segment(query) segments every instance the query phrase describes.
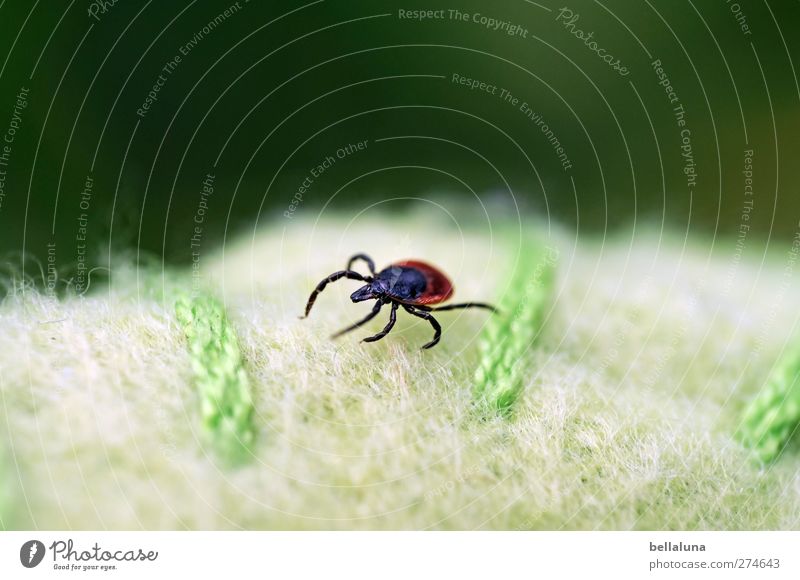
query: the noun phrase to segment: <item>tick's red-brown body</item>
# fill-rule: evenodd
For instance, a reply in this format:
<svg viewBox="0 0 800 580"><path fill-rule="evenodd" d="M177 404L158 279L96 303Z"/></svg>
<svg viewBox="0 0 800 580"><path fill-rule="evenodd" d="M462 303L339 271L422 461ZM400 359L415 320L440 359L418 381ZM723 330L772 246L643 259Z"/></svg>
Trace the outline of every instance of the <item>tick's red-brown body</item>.
<svg viewBox="0 0 800 580"><path fill-rule="evenodd" d="M310 296L306 305L305 316L308 315L319 293L331 282L344 278L358 280L368 283L351 294L351 301L358 302L373 299L377 301L372 311L367 317L334 335L338 336L361 326L376 316L384 304L392 304L389 322L381 332L363 340L369 342L380 340L389 332L395 323L397 310L400 305L412 315L428 320L434 329L434 339L421 348L430 348L439 342L442 328L429 312L474 307L496 310L493 306L483 303L463 303L433 308L429 306L444 302L453 295L453 286L448 277L432 265L416 260L407 260L393 263L376 274L373 261L364 254L357 254L350 259L346 269L332 274L320 282ZM356 260L366 261L372 276L363 276L350 268Z"/></svg>
<svg viewBox="0 0 800 580"><path fill-rule="evenodd" d="M407 260L392 264L389 268L396 267L415 269L423 275L426 281L426 288L422 295L412 301L403 303L412 304L416 304L429 305L442 303L450 298L454 291L451 281L439 270L429 264L421 261L411 260Z"/></svg>

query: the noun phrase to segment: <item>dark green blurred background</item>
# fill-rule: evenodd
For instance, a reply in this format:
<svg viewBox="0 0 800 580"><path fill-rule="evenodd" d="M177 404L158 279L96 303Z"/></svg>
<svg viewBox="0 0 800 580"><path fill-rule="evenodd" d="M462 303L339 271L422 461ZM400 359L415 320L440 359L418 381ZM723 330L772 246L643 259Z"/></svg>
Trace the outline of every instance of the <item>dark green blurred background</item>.
<svg viewBox="0 0 800 580"><path fill-rule="evenodd" d="M663 219L676 232L735 239L743 222L751 227L749 235L790 241L800 221L798 145L800 91L792 64L800 63L797 35L800 7L797 2L587 2L453 2L447 3L343 1L297 2L246 2L208 31L166 78L146 116L136 115L165 65L232 2L146 2L121 0L100 10L91 2L6 0L1 6L0 134L8 129L20 89L29 88L28 104L13 143L0 210L0 241L5 262L47 257L47 244L55 244L59 271L65 277L77 264L79 219L84 212L89 265L101 265L128 248L175 263L190 260L190 238L206 174L214 174L214 187L203 222L204 245L260 223L292 224L284 215L311 168L347 144L368 140L364 150L338 160L309 186L291 219L317 215L323 208L355 213L374 202L446 192L478 204L470 189L492 207L520 207L524 215L544 215L584 233L600 233L641 220L658 229ZM494 95L451 82L455 72L508 90L542 116L567 153L572 166L566 171L544 133L515 106ZM681 152L681 134L666 93L650 64L659 58L685 110L697 177L696 186L688 187ZM580 18L572 22L629 69L622 77L565 27L558 10L566 6ZM744 222L744 150L753 149L753 207ZM520 26L525 34L510 35L473 21L475 13ZM399 10L442 9L446 17L421 21L399 17ZM94 179L88 210L79 205L87 174ZM451 8L468 14L467 21L451 18Z"/></svg>

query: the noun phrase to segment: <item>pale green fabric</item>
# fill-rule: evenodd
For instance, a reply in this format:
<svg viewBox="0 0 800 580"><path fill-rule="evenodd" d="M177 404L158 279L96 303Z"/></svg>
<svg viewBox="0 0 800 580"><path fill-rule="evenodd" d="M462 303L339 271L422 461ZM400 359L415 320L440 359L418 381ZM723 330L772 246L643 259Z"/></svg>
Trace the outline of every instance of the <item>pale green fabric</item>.
<svg viewBox="0 0 800 580"><path fill-rule="evenodd" d="M0 475L19 482L11 498L14 528L209 529L425 529L795 529L800 527L799 453L791 444L778 462L760 466L735 436L747 405L756 397L785 345L795 336L800 291L784 286L782 255L766 263L746 253L732 273L730 254L709 255L705 244L642 236L576 241L573 233L539 227L524 234L560 250L551 301L533 347L524 353L512 412L509 417L476 413L473 390L492 314L478 309L437 313L444 335L435 349L420 351L433 334L428 323L400 312L394 331L374 345L358 341L384 326L386 312L360 329L333 342L328 335L367 314L369 306L348 301L357 281L335 282L320 296L308 320L297 319L313 286L358 251L370 253L380 267L400 258L422 258L442 268L454 280L456 301L514 302L520 282L508 274L524 255L513 223L439 219L435 211L409 217L361 216L352 219L278 220L201 259L202 293L223 305L239 349L223 377L248 376L253 412L231 410L230 433L255 433L245 461L230 466L205 440L204 390L198 382L198 361L175 310L175 295L191 290L191 272L125 272L125 259L116 260L111 289L57 301L30 292L9 297L0 307L0 402L5 446Z"/></svg>

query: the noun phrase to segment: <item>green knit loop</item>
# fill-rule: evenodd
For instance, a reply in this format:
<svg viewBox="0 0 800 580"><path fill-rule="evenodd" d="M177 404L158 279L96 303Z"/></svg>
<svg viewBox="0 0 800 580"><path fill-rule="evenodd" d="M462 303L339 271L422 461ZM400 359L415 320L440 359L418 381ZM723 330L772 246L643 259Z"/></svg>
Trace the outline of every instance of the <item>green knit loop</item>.
<svg viewBox="0 0 800 580"><path fill-rule="evenodd" d="M253 417L254 410L249 382L236 335L226 316L223 306L214 297L202 296L195 298L181 297L176 301L175 308L177 318L183 329L187 339L194 381L200 396L200 407L203 436L221 457L236 463L248 457L248 450L256 438Z"/></svg>
<svg viewBox="0 0 800 580"><path fill-rule="evenodd" d="M768 463L778 457L800 424L800 350L796 349L789 352L780 360L761 391L746 409L738 435L741 441L755 452L759 459Z"/></svg>
<svg viewBox="0 0 800 580"><path fill-rule="evenodd" d="M504 415L508 414L522 391L523 379L531 373L524 361L540 334L547 308L550 303L555 283L555 273L559 250L542 245L533 245L524 249L517 268L512 274L509 289L499 306L501 313L493 316L487 323L480 340L481 360L475 374L473 393L476 400L486 403L488 407Z"/></svg>

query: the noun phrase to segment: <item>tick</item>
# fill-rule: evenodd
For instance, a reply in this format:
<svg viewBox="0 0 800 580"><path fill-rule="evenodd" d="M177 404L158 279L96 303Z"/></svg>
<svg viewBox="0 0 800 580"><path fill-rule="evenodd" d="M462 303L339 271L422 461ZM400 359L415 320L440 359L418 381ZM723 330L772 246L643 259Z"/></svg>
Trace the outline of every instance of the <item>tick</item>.
<svg viewBox="0 0 800 580"><path fill-rule="evenodd" d="M436 307L431 306L448 300L453 294L453 286L447 276L433 266L421 261L411 260L396 262L376 273L373 260L365 254L356 254L349 260L345 269L332 273L318 284L309 297L303 318L308 316L318 296L328 284L343 278L367 282L349 297L354 303L370 300L377 300L372 311L363 319L334 334L331 338L336 338L361 326L377 316L383 306L390 303L391 307L388 324L377 334L363 339L363 342L373 342L384 338L392 329L396 321L396 312L401 305L409 314L427 320L434 329L434 338L421 348L426 349L433 347L439 342L442 328L430 312L470 308L481 308L498 312L494 305L478 302L469 302ZM359 260L365 261L371 275L362 275L352 269L353 263Z"/></svg>

